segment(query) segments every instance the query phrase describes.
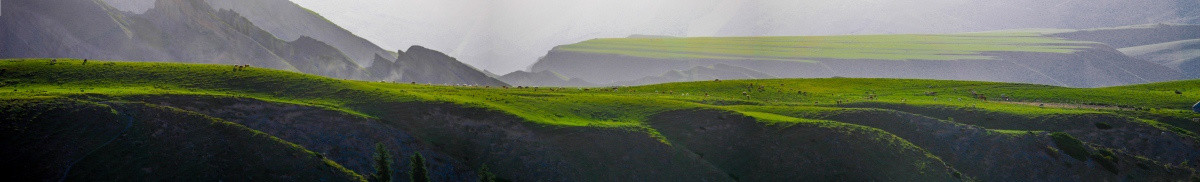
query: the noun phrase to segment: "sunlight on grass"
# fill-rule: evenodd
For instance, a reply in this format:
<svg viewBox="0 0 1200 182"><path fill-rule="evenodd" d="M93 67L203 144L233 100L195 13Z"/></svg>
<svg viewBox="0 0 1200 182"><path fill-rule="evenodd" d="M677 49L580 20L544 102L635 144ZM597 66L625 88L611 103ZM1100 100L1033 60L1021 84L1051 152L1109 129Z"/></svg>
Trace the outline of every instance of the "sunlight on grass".
<svg viewBox="0 0 1200 182"><path fill-rule="evenodd" d="M502 112L539 124L551 126L628 128L653 133L644 121L653 115L667 111L687 109L708 109L733 111L768 122L789 123L822 123L798 117L841 110L841 104L872 103L926 107L967 108L1032 117L1050 115L1135 112L1184 118L1199 116L1185 112L1200 96L1196 91L1175 95L1174 90L1200 88L1200 80L1184 81L1102 88L1072 88L1038 85L989 82L903 79L860 79L856 78L743 80L670 83L634 87L582 88L527 88L463 87L342 80L276 70L252 68L244 71L233 71L232 66L170 63L138 63L91 61L86 66L75 60L61 60L53 64L44 59L0 60L0 69L7 70L0 79L0 98L69 97L77 98L98 97L116 98L161 95L204 95L253 98L267 101L320 107L372 118L369 103L397 103L416 102L447 103ZM1057 103L1068 106L1101 106L1131 109L1123 110L1058 107L1039 107L1030 103ZM973 93L988 96L991 100L976 99ZM998 101L1003 95L1009 101Z"/></svg>

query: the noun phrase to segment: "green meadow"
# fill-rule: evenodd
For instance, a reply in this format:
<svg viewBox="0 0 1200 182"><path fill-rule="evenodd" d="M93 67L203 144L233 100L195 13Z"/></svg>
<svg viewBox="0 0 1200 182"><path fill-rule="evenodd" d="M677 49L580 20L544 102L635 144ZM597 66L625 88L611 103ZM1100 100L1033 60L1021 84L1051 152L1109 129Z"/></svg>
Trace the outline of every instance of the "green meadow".
<svg viewBox="0 0 1200 182"><path fill-rule="evenodd" d="M243 126L191 111L147 103L153 101L216 103L256 100L285 105L314 107L345 114L340 117L363 118L399 127L413 127L413 134L448 151L509 150L536 152L540 147L519 145L523 130L535 133L536 139L570 154L600 151L636 157L650 151L666 151L639 160L593 158L609 154L563 155L522 154L517 156L534 159L547 158L589 165L587 169L618 169L629 164L640 169L667 166L688 167L675 172L682 174L708 166L685 161L718 162L754 158L753 151L812 152L837 164L860 165L868 163L886 164L866 171L872 176L928 179L940 177L997 179L1008 178L973 166L980 160L1000 160L1007 163L1018 162L1001 149L1011 148L1022 155L1057 155L1062 150L1095 158L1115 175L1125 175L1112 166L1135 166L1154 173L1136 174L1140 177L1190 177L1192 159L1175 157L1190 151L1164 154L1148 153L1200 140L1199 115L1189 108L1200 96L1200 80L1181 81L1099 88L1072 88L1031 84L938 80L842 78L697 81L626 87L496 87L373 82L337 79L264 68L238 68L226 65L97 61L33 59L0 60L0 112L10 113L11 123L36 122L51 130L61 125L72 131L102 131L79 117L120 118L129 113L141 113L149 121L133 122L138 136L153 136L151 128L160 128L162 122L183 124L182 128L239 131L236 135L203 134L189 137L250 136L279 150L258 150L238 142L235 150L289 152L305 158L289 162L325 163L327 168L301 168L333 171L326 175L356 181L370 171L353 171L340 166L361 163L343 158L336 162L306 148L324 145L301 146ZM541 168L527 166L509 156L492 154L472 165L519 166L502 172L504 176L520 179ZM443 110L456 113L453 117L478 117L490 124L467 130L444 120L412 118L431 114ZM768 179L776 176L733 163L713 163L731 178L743 177ZM1090 159L1055 160L1061 163L1037 163L1035 168L1093 170L1085 165ZM1050 133L1065 132L1081 140L1054 140L1058 143L1084 142L1085 147L1049 144ZM88 168L79 171L138 178L119 171ZM135 142L115 144L117 148L144 147ZM174 115L192 117L194 122L174 122ZM1149 141L1166 146L1143 146L1131 141ZM1021 167L1001 166L1003 171L1021 171ZM607 173L591 173L587 178L604 178ZM124 149L97 154L119 156ZM778 169L810 169L787 164ZM273 176L248 171L237 175ZM964 154L981 155L986 159L964 158ZM659 159L686 163L659 162L637 163ZM731 150L752 151L744 154L722 153ZM956 149L965 145L979 145L964 151ZM471 133L493 131L482 138ZM481 155L456 153L467 159ZM508 121L519 123L520 127L500 124ZM149 165L168 164L137 159ZM1109 139L1132 142L1112 144ZM211 165L239 165L216 162ZM517 133L493 133L512 130ZM486 141L503 142L471 144Z"/></svg>
<svg viewBox="0 0 1200 182"><path fill-rule="evenodd" d="M1094 113L1131 114L1183 118L1200 116L1190 111L1191 104L1200 99L1200 81L1195 80L1100 88L1072 88L1027 84L967 81L842 78L701 81L629 87L575 88L559 88L451 86L343 80L269 69L252 68L236 71L233 66L217 65L164 63L136 63L91 61L85 64L78 60L60 60L53 64L47 59L2 60L0 67L4 72L0 80L0 99L10 99L59 97L76 98L99 97L125 97L147 95L209 95L251 98L270 101L322 107L369 117L370 105L382 103L423 102L450 103L467 107L484 108L514 115L533 123L557 126L623 127L643 128L648 116L667 111L689 109L713 109L740 112L752 117L776 121L798 121L781 117L798 110L816 111L840 108L845 105L864 104L902 105L933 108L962 108L1033 117L1051 115ZM987 97L986 101L975 96Z"/></svg>

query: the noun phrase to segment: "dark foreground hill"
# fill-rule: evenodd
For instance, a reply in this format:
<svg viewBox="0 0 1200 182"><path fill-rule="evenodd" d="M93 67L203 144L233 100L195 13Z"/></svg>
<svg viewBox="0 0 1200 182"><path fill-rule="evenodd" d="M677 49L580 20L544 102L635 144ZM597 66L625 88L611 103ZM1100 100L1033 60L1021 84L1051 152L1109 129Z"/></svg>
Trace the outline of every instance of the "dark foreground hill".
<svg viewBox="0 0 1200 182"><path fill-rule="evenodd" d="M526 88L458 87L350 81L258 68L235 70L232 66L163 63L121 63L96 61L32 59L0 61L0 139L7 175L39 180L163 180L186 179L242 181L247 180L303 180L354 181L373 172L371 157L374 144L383 143L396 157L397 177L406 179L408 156L418 152L428 157L430 176L437 181L473 181L482 164L501 178L516 181L785 181L808 180L843 181L1059 181L1183 181L1200 179L1195 170L1200 167L1199 114L1189 110L1200 97L1200 80L1088 89L989 82L886 79L783 79L692 82L616 88Z"/></svg>
<svg viewBox="0 0 1200 182"><path fill-rule="evenodd" d="M2 2L6 10L0 19L0 58L55 57L144 61L235 64L279 69L347 79L383 81L414 81L444 84L480 84L501 86L505 84L445 55L398 61L401 65L446 65L438 67L379 67L393 74L370 74L365 68L376 54L394 57L395 53L387 52L331 23L318 15L286 1L254 0L232 2L226 1L178 0L157 0L152 8L142 13L123 11L107 5L104 1L82 0L12 0Z"/></svg>
<svg viewBox="0 0 1200 182"><path fill-rule="evenodd" d="M1016 82L1078 87L1096 87L1155 82L1181 79L1182 75L1177 71L1154 63L1129 57L1107 45L1095 42L1074 41L1044 36L1037 33L974 33L941 35L875 35L784 37L706 37L684 38L629 38L597 39L556 47L530 68L535 72L550 71L589 82L612 85L639 84L722 79L767 78L826 78L830 77L911 78Z"/></svg>

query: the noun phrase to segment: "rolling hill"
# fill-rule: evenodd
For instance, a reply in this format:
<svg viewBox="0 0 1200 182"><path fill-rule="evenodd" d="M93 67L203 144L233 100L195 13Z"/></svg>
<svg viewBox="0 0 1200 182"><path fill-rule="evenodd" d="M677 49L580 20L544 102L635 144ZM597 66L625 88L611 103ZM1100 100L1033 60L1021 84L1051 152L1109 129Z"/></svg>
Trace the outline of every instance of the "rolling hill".
<svg viewBox="0 0 1200 182"><path fill-rule="evenodd" d="M605 84L627 82L671 72L721 64L743 68L769 75L785 78L856 77L883 78L913 78L1015 82L1078 87L1099 87L1182 79L1179 72L1163 66L1129 57L1103 43L1067 40L1030 32L994 32L986 33L931 35L860 35L838 36L759 37L632 38L617 38L595 39L568 45L558 46L531 67L534 72L551 71L590 82ZM735 77L716 77L720 79L730 79Z"/></svg>
<svg viewBox="0 0 1200 182"><path fill-rule="evenodd" d="M77 180L164 179L178 178L231 180L300 179L357 180L372 172L369 159L372 143L385 143L399 157L418 152L430 157L433 179L443 181L472 181L478 166L486 165L501 178L517 181L769 181L809 180L894 181L1009 181L1074 179L1084 181L1122 180L1171 181L1200 179L1200 125L1192 120L1200 116L1189 109L1200 96L1200 80L1095 88L1074 88L1028 84L968 81L841 78L702 81L613 88L497 87L459 87L342 80L262 68L235 69L227 65L148 63L36 59L0 60L0 129L0 145L10 149L0 159L14 166L39 166L5 170L40 180L72 179ZM261 159L275 162L249 166L223 159ZM196 164L188 168L162 169L167 164ZM49 135L59 129L66 129L74 135ZM48 155L56 158L27 158L34 155ZM267 159L250 157L261 155L282 157Z"/></svg>

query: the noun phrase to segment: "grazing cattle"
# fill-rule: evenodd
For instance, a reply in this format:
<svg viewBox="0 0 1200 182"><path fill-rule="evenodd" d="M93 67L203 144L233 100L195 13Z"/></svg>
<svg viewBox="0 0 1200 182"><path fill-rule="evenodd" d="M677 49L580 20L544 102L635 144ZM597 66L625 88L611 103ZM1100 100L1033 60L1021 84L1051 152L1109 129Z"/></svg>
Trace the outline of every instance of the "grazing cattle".
<svg viewBox="0 0 1200 182"><path fill-rule="evenodd" d="M1175 94L1183 94L1181 91L1177 90L1175 90Z"/></svg>

